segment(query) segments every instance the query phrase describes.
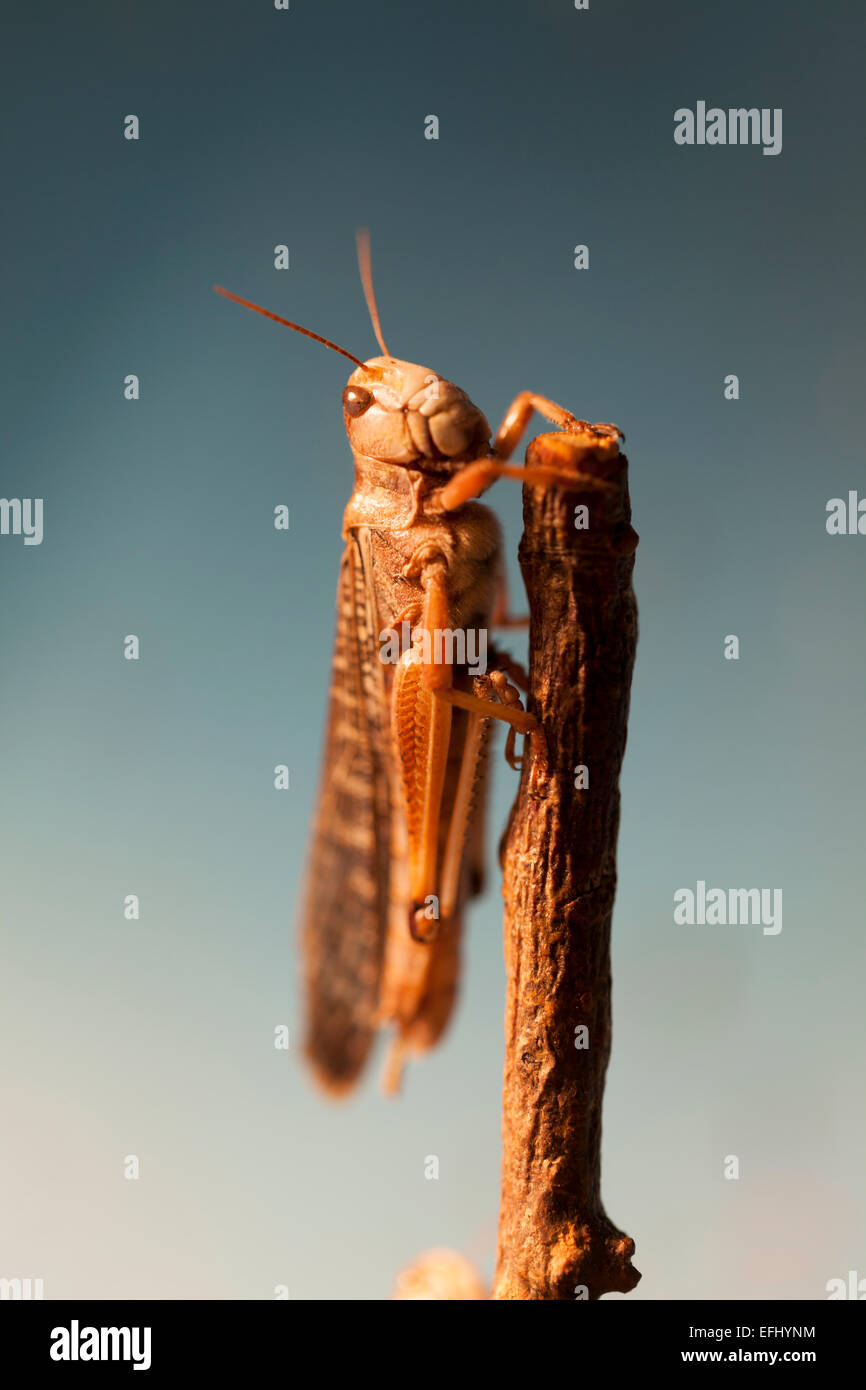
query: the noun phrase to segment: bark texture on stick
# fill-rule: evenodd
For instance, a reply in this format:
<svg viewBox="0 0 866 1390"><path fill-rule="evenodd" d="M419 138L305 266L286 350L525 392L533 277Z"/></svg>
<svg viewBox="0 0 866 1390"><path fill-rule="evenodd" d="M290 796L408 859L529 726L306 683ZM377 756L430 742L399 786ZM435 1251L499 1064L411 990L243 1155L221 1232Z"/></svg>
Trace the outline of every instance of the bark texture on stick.
<svg viewBox="0 0 866 1390"><path fill-rule="evenodd" d="M631 527L626 460L614 442L583 434L541 434L529 446L526 465L567 471L568 481L545 489L524 488L524 532L519 558L530 604L530 709L540 721L544 736L533 740L504 842L505 954L508 974L503 1119L503 1164L498 1259L492 1298L534 1300L596 1299L608 1292L629 1292L641 1275L630 1265L635 1243L615 1227L603 1211L600 1189L601 1109L611 1036L610 932L615 891L620 769L625 748L630 689L637 634L636 606L631 581L637 537ZM575 506L588 507L588 529L575 529ZM575 787L580 765L589 769L589 787ZM588 1028L588 1047L575 1046L581 1024Z"/></svg>

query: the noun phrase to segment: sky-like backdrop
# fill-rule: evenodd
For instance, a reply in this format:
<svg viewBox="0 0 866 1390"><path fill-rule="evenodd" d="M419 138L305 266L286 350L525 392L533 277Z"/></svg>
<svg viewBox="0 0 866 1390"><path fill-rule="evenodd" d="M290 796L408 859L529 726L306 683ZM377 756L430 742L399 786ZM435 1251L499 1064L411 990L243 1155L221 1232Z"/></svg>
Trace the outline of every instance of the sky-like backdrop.
<svg viewBox="0 0 866 1390"><path fill-rule="evenodd" d="M342 517L353 477L339 403L348 364L320 347L215 296L218 282L369 356L376 352L355 264L354 228L370 226L378 297L388 347L460 383L494 424L523 387L627 432L640 632L625 769L613 946L613 1050L605 1102L603 1192L609 1216L636 1239L637 1298L813 1298L864 1261L864 606L865 536L827 534L827 500L866 490L862 443L864 206L861 63L866 15L858 2L615 0L408 4L257 0L6 6L3 70L3 498L43 498L42 544L0 535L0 1090L0 1277L42 1277L47 1297L273 1298L387 1298L399 1269L430 1246L454 1246L492 1273L498 1203L504 980L498 876L469 916L460 1007L443 1047L411 1067L399 1101L379 1096L375 1063L358 1096L336 1108L314 1090L301 1063L296 904L319 771ZM675 143L675 111L698 104L783 111L782 150ZM783 930L675 924L674 893L707 886L782 890ZM503 520L515 608L519 606L520 487L503 481L487 497ZM490 858L516 784L498 743ZM274 765L290 767L290 790L274 790ZM124 919L126 895L140 896L140 920ZM140 660L124 660L126 635L139 636ZM277 505L290 508L290 530L273 529ZM274 269L274 246L289 247L289 269ZM127 375L139 376L140 400L124 399ZM123 138L128 114L140 118L139 140ZM289 1052L273 1047L278 1025L289 1027Z"/></svg>

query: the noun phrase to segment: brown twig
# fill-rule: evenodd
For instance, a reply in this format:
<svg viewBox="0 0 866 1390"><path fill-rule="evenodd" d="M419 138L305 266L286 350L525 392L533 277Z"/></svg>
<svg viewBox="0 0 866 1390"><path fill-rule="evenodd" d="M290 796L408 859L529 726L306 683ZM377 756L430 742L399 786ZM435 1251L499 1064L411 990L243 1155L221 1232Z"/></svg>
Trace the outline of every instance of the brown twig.
<svg viewBox="0 0 866 1390"><path fill-rule="evenodd" d="M624 751L637 626L631 579L637 537L630 525L626 460L613 440L559 432L539 436L528 446L527 466L552 468L564 474L561 486L524 489L524 533L519 556L530 605L530 709L540 721L504 842L505 950L508 975L503 1120L503 1163L498 1256L493 1299L561 1300L630 1291L641 1277L630 1263L635 1244L607 1219L600 1196L601 1107L610 1043L610 931L615 889L620 769ZM576 506L588 507L588 529L575 529ZM588 770L588 787L577 787L581 765Z"/></svg>

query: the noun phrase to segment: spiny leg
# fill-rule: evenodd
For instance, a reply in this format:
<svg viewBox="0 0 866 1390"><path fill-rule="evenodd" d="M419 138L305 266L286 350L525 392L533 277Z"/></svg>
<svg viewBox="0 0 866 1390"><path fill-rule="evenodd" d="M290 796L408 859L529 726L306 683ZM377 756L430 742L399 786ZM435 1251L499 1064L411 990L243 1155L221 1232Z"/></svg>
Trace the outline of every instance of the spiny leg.
<svg viewBox="0 0 866 1390"><path fill-rule="evenodd" d="M432 940L439 929L429 910L430 899L438 901L440 917L447 918L453 910L459 885L459 873L476 767L480 752L483 721L494 717L511 725L505 753L512 767L518 766L514 756L514 730L530 734L537 726L536 719L521 708L519 694L500 671L475 683L487 698L453 688L453 668L436 649L436 635L452 628L446 557L434 543L424 543L415 551L403 571L405 577L417 579L423 591L421 622L413 632L412 646L400 659L394 687L394 728L404 780L410 835L410 932L417 940ZM454 705L468 712L463 760L441 870L439 863L439 832Z"/></svg>
<svg viewBox="0 0 866 1390"><path fill-rule="evenodd" d="M533 412L537 411L552 423L571 433L594 433L600 436L624 437L616 425L605 423L594 424L577 418L569 411L537 393L523 390L514 399L506 413L494 439L494 448L497 455L503 460L510 458L520 438L526 429Z"/></svg>
<svg viewBox="0 0 866 1390"><path fill-rule="evenodd" d="M507 411L495 436L492 455L466 464L439 493L439 501L444 511L453 510L480 494L501 476L533 485L547 486L570 481L570 475L560 470L535 467L523 467L507 464L508 460L536 410L566 433L583 433L599 439L617 440L625 437L616 425L606 422L594 424L579 418L547 398L529 390L518 393Z"/></svg>
<svg viewBox="0 0 866 1390"><path fill-rule="evenodd" d="M483 758L488 722L486 718L476 713L468 713L461 757L460 770L443 858L440 879L440 914L443 919L448 920L454 911L460 884L460 875L465 847L476 790L479 766Z"/></svg>
<svg viewBox="0 0 866 1390"><path fill-rule="evenodd" d="M436 699L475 713L507 723L517 732L528 734L533 732L537 727L537 721L533 715L520 707L516 708L455 689L435 691ZM479 680L486 679L480 676Z"/></svg>
<svg viewBox="0 0 866 1390"><path fill-rule="evenodd" d="M392 692L392 723L395 749L401 774L408 840L409 932L417 940L432 940L438 930L438 917L432 917L428 910L431 899L437 896L437 864L442 801L451 736L452 708L425 685L423 678L423 652L417 639L399 660Z"/></svg>
<svg viewBox="0 0 866 1390"><path fill-rule="evenodd" d="M520 711L525 732L530 732L538 726L534 718L523 710L519 693L502 670L497 669L474 679L477 701L481 708L468 713L460 774L442 867L440 908L442 917L447 919L452 914L459 884L459 876L477 772L487 725L490 718L506 720L509 724L505 753L506 758L513 770L519 770L522 761L514 757L514 743L517 730L506 712ZM449 699L455 692L436 692L436 699Z"/></svg>
<svg viewBox="0 0 866 1390"><path fill-rule="evenodd" d="M531 468L499 462L492 456L465 464L438 493L438 501L443 511L455 510L481 494L499 478L507 477L525 484L548 486L567 483L571 476L562 470L535 467Z"/></svg>
<svg viewBox="0 0 866 1390"><path fill-rule="evenodd" d="M510 683L503 670L494 669L485 676L476 678L476 688L482 690L487 694L491 692L505 709L518 709L525 715L518 690ZM505 751L506 761L513 770L519 770L522 766L522 759L515 756L515 741L517 730L512 722L508 730ZM523 732L530 733L537 727L537 722L531 714L532 725Z"/></svg>
<svg viewBox="0 0 866 1390"><path fill-rule="evenodd" d="M458 884L459 858L466 832L461 823L468 816L474 772L479 753L482 722L494 718L510 725L505 755L513 769L521 765L514 755L515 732L533 736L539 728L536 718L521 707L519 694L501 671L477 679L477 688L490 692L495 698L484 698L450 687L431 690L425 685L423 660L416 643L401 659L395 679L395 734L403 772L410 833L410 933L417 941L432 941L438 932L438 918L430 918L430 899L438 900L440 917L445 920L452 912ZM450 743L453 706L466 710L469 716L464 758L441 874L438 861L439 829L445 773Z"/></svg>
<svg viewBox="0 0 866 1390"><path fill-rule="evenodd" d="M423 593L419 625L413 632L412 648L401 660L394 692L396 710L403 704L408 715L398 733L398 745L406 779L405 786L410 827L410 931L415 940L431 941L438 931L437 918L430 919L429 900L438 899L438 867L439 833L445 777L451 739L452 705L436 698L439 691L449 689L453 681L452 665L437 658L436 635L452 628L445 556L433 542L420 545L402 570L404 577L419 580Z"/></svg>

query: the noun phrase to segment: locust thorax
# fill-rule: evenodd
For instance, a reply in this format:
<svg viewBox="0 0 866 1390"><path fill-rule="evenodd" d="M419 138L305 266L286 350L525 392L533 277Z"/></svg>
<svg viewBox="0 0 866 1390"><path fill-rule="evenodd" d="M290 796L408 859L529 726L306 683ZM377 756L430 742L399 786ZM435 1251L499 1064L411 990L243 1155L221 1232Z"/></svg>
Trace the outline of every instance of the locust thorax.
<svg viewBox="0 0 866 1390"><path fill-rule="evenodd" d="M449 465L483 456L489 451L490 428L486 418L461 389L424 366L385 356L372 358L352 373L343 395L345 428L353 451L384 463L450 471Z"/></svg>

